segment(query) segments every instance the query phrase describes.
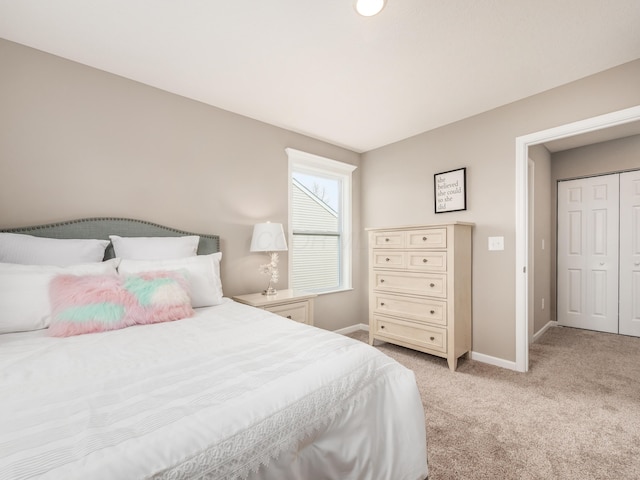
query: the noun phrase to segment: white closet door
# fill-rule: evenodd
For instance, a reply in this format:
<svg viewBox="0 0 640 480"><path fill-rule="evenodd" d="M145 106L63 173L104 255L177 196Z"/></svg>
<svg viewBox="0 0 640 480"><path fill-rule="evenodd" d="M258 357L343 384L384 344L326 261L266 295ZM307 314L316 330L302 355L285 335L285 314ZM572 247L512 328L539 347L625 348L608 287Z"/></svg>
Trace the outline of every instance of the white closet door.
<svg viewBox="0 0 640 480"><path fill-rule="evenodd" d="M558 253L557 307L558 321L560 325L614 333L618 333L618 245L619 223L619 175L615 174L560 182L558 186Z"/></svg>
<svg viewBox="0 0 640 480"><path fill-rule="evenodd" d="M640 171L621 173L620 178L620 308L619 333L627 335L640 336Z"/></svg>

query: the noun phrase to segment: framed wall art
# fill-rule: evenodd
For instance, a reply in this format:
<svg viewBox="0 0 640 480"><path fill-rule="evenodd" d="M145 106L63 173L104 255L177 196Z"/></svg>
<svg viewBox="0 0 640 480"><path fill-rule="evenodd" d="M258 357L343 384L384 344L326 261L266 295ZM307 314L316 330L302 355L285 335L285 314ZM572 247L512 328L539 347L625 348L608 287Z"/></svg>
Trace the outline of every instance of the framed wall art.
<svg viewBox="0 0 640 480"><path fill-rule="evenodd" d="M434 191L435 213L441 213L466 210L467 206L466 201L466 167L458 169L434 174Z"/></svg>

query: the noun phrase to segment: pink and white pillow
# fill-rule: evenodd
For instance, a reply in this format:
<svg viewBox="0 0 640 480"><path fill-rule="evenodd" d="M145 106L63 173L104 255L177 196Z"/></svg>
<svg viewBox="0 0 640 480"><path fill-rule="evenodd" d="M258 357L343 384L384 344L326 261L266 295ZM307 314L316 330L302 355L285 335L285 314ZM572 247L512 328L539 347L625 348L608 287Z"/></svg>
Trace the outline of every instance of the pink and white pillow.
<svg viewBox="0 0 640 480"><path fill-rule="evenodd" d="M60 275L52 280L50 286L50 296L52 311L49 335L60 337L119 329L138 324L149 324L176 320L189 317L194 314L184 278L176 272L157 271L135 275L122 276L114 275Z"/></svg>

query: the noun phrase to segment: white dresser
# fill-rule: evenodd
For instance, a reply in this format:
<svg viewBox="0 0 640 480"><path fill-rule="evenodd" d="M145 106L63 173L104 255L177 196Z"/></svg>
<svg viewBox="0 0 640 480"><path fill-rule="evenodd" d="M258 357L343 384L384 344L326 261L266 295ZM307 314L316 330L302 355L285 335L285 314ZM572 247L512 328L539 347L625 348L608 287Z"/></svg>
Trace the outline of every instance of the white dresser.
<svg viewBox="0 0 640 480"><path fill-rule="evenodd" d="M458 358L471 350L471 240L472 224L455 222L448 224L426 225L369 229L369 341L372 345L377 339L446 358L450 369L455 371Z"/></svg>

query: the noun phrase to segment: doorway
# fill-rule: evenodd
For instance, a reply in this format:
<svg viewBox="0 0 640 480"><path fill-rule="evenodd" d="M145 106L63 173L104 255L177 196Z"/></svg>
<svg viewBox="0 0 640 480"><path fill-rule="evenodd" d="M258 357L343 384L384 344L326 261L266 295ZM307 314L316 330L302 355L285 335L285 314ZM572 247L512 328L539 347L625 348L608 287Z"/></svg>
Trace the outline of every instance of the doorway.
<svg viewBox="0 0 640 480"><path fill-rule="evenodd" d="M533 287L528 280L529 246L529 235L528 214L530 193L528 186L528 169L529 147L556 140L564 139L594 132L599 132L640 121L640 105L622 110L522 136L516 138L516 246L515 284L516 321L515 330L516 354L515 371L526 372L529 367L528 349L529 343L528 327L529 323L528 304L529 289Z"/></svg>

